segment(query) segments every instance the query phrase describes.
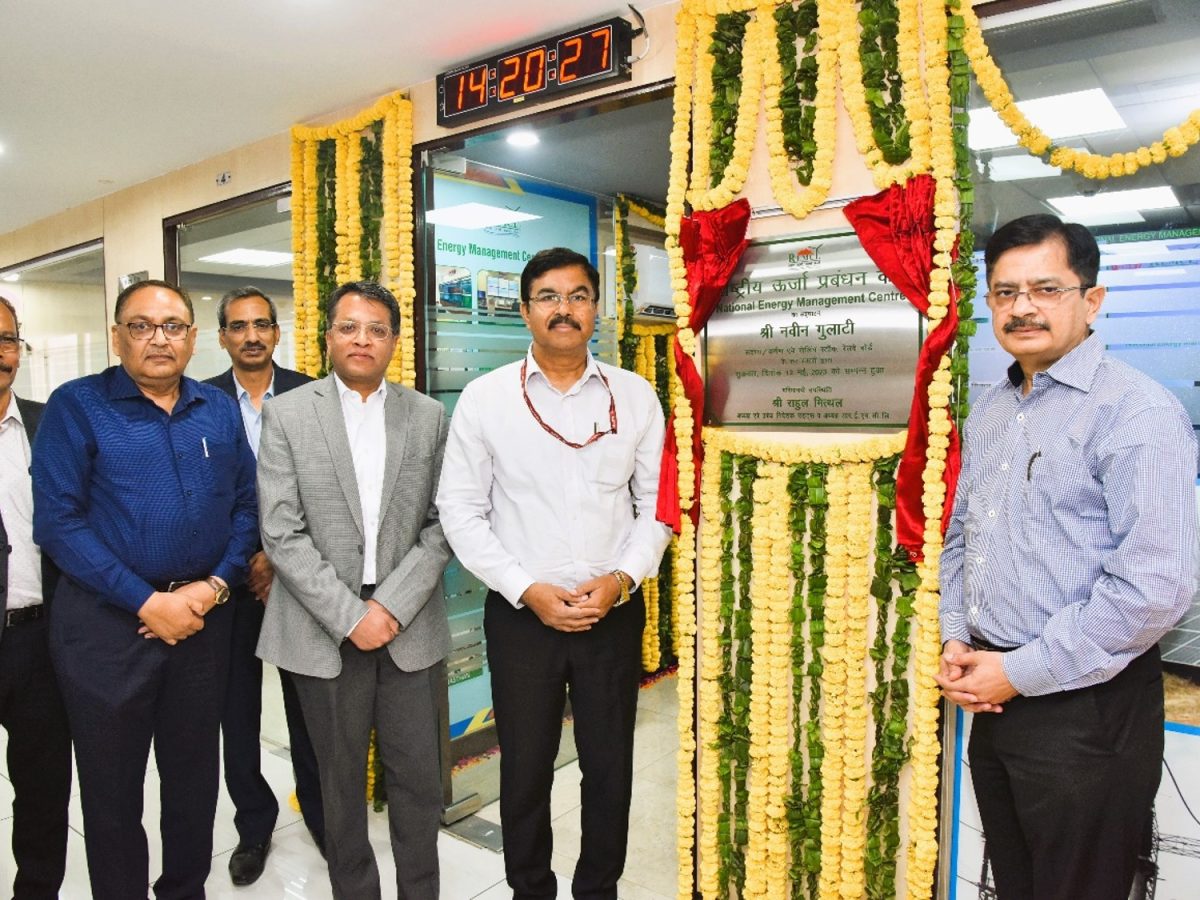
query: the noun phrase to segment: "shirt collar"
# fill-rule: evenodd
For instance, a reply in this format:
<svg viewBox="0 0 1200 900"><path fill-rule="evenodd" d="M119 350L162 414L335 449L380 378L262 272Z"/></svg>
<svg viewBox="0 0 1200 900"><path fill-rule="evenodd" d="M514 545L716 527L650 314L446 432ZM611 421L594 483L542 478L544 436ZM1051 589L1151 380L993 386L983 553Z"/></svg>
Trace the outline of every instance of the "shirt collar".
<svg viewBox="0 0 1200 900"><path fill-rule="evenodd" d="M110 399L147 399L121 364L117 364L108 370L110 374L108 385L108 392ZM180 379L180 395L175 409L182 409L194 402L203 400L203 396L197 388L197 382L181 374Z"/></svg>
<svg viewBox="0 0 1200 900"><path fill-rule="evenodd" d="M333 377L340 399L344 401L347 396L351 395L357 400L361 402L365 402L357 390L351 388L346 385L334 371ZM370 397L379 396L386 399L387 384L386 379L381 379L379 386L365 399L369 400Z"/></svg>
<svg viewBox="0 0 1200 900"><path fill-rule="evenodd" d="M8 409L2 418L0 418L0 428L5 427L8 422L14 421L23 427L23 421L15 392L10 392Z"/></svg>
<svg viewBox="0 0 1200 900"><path fill-rule="evenodd" d="M235 386L235 394L239 402L244 398L249 398L249 391L241 384L236 375L235 371L231 368L230 372ZM272 366L272 378L263 397L264 400L274 397L274 385L275 381L274 374L274 366Z"/></svg>
<svg viewBox="0 0 1200 900"><path fill-rule="evenodd" d="M1087 338L1048 368L1045 374L1062 384L1085 392L1089 391L1104 355L1104 346L1099 336L1092 331ZM1020 388L1025 377L1019 363L1015 361L1009 368L1007 373L1009 381L1014 388Z"/></svg>
<svg viewBox="0 0 1200 900"><path fill-rule="evenodd" d="M562 393L569 394L581 387L589 379L593 377L601 377L598 365L588 347L587 352L587 361L584 372L576 383ZM548 386L553 386L538 365L532 350L532 342L527 350L527 359L526 380L536 373Z"/></svg>

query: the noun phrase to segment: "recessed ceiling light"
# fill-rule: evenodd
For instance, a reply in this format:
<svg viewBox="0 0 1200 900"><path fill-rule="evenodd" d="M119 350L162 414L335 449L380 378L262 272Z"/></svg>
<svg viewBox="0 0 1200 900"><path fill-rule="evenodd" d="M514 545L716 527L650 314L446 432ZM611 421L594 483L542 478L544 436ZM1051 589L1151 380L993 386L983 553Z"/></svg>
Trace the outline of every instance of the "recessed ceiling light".
<svg viewBox="0 0 1200 900"><path fill-rule="evenodd" d="M515 147L527 148L535 146L540 143L540 139L536 133L528 129L520 129L509 133L506 138L507 143Z"/></svg>
<svg viewBox="0 0 1200 900"><path fill-rule="evenodd" d="M541 216L475 202L471 202L427 211L425 221L441 226L470 230L479 229L537 219Z"/></svg>
<svg viewBox="0 0 1200 900"><path fill-rule="evenodd" d="M983 163L982 167L987 174L987 178L992 182L1001 182L1025 180L1038 178L1057 177L1063 173L1058 168L1050 166L1037 157L1025 154L1014 156L995 157Z"/></svg>
<svg viewBox="0 0 1200 900"><path fill-rule="evenodd" d="M0 277L0 280L10 283L17 283L20 279L20 273L16 272L11 272Z"/></svg>
<svg viewBox="0 0 1200 900"><path fill-rule="evenodd" d="M202 302L203 301L210 301L213 299L211 295L205 295L201 297Z"/></svg>
<svg viewBox="0 0 1200 900"><path fill-rule="evenodd" d="M198 262L205 262L236 266L255 267L265 268L279 266L292 263L293 254L284 252L238 248L198 258Z"/></svg>
<svg viewBox="0 0 1200 900"><path fill-rule="evenodd" d="M1090 196L1069 196L1048 198L1047 202L1056 208L1065 218L1083 225L1098 226L1142 223L1146 220L1140 211L1177 208L1179 203L1172 189L1166 185L1157 187L1100 193Z"/></svg>
<svg viewBox="0 0 1200 900"><path fill-rule="evenodd" d="M3 155L5 151L5 148L3 144L0 144L0 155Z"/></svg>
<svg viewBox="0 0 1200 900"><path fill-rule="evenodd" d="M1029 120L1040 128L1053 140L1124 129L1126 124L1103 90L1097 88L1018 102L1017 106ZM1017 139L992 108L971 109L968 139L969 148L978 151L1017 145Z"/></svg>

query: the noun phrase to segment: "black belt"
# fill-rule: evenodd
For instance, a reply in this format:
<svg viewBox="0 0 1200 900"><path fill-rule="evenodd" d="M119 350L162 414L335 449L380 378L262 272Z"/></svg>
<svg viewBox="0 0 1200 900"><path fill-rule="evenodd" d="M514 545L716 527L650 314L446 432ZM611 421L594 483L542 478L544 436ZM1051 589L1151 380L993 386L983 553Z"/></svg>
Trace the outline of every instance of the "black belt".
<svg viewBox="0 0 1200 900"><path fill-rule="evenodd" d="M991 643L982 638L972 635L971 634L970 639L971 644L975 649L993 652L1006 653L1011 652L1018 648L999 646Z"/></svg>
<svg viewBox="0 0 1200 900"><path fill-rule="evenodd" d="M45 607L41 604L26 607L7 610L5 614L5 627L10 628L14 626L40 620L45 617Z"/></svg>

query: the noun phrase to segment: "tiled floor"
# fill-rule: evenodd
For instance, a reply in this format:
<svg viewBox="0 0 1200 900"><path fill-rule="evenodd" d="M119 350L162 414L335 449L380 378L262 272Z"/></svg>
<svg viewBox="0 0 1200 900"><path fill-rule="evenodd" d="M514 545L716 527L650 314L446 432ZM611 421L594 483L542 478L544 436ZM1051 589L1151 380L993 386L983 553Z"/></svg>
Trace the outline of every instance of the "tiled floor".
<svg viewBox="0 0 1200 900"><path fill-rule="evenodd" d="M677 748L675 678L667 678L641 692L636 736L634 796L627 866L618 890L622 900L664 900L675 895L675 752ZM236 843L232 804L222 789L215 828L213 868L207 884L207 896L216 900L283 898L287 900L331 900L326 869L300 818L286 803L292 789L291 766L284 756L263 747L263 771L279 797L282 810L264 875L253 887L233 888L227 874L228 859ZM444 832L438 837L444 900L498 900L512 896L505 883L502 857ZM552 802L555 842L554 867L559 876L559 897L570 897L570 877L579 850L579 768L572 762L557 772ZM62 900L87 900L89 893L77 787L71 803L67 877L61 893ZM0 877L0 900L10 900L14 867L11 854L12 788L6 776L0 779ZM378 859L385 897L392 896L385 886L395 883L385 814L369 813L371 839ZM145 790L145 817L150 844L152 872L159 856L157 775L149 772ZM477 814L491 821L499 821L498 804L489 805ZM0 731L0 758L5 743Z"/></svg>

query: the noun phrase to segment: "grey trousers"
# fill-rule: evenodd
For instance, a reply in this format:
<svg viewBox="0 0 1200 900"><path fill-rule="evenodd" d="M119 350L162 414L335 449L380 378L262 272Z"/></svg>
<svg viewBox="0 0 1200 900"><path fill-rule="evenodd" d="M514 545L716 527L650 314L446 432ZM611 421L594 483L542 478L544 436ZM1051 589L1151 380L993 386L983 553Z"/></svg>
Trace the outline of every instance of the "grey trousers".
<svg viewBox="0 0 1200 900"><path fill-rule="evenodd" d="M400 900L438 900L439 872L437 841L442 806L437 716L438 664L417 672L400 671L384 648L364 653L347 640L341 645L342 672L331 680L295 674L294 679L317 758L325 813L326 851L334 897L338 900L381 900L378 866L368 838L368 802L366 796L366 766L371 727L376 729L385 777L391 842L397 873L397 895Z"/></svg>

